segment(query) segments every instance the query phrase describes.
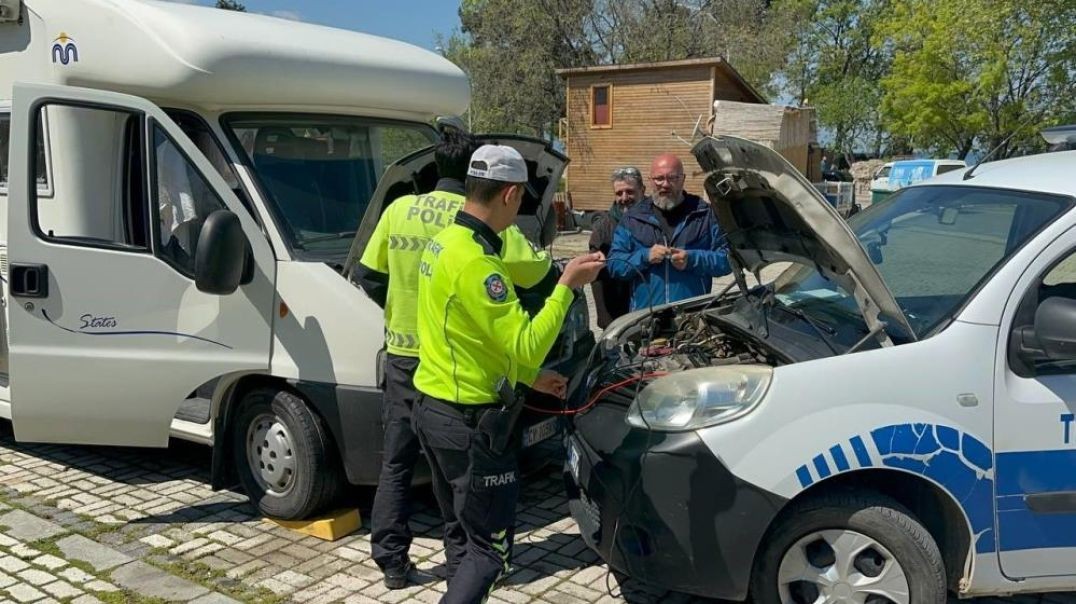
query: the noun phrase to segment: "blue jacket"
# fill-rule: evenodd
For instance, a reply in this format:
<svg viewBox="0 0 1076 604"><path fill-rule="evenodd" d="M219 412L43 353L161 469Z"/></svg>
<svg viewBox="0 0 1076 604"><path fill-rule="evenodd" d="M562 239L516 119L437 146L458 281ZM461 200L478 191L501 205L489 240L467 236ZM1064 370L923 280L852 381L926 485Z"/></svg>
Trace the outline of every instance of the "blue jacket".
<svg viewBox="0 0 1076 604"><path fill-rule="evenodd" d="M730 270L725 244L725 240L710 206L699 197L685 193L684 210L688 213L676 227L671 239L667 240L650 197L629 208L616 229L607 263L608 270L615 278L634 281L631 304L632 310L698 296L712 291L712 278L728 274ZM671 259L658 264L649 264L650 249L655 243L688 251L688 266L682 271L672 266ZM640 272L646 279L640 282Z"/></svg>

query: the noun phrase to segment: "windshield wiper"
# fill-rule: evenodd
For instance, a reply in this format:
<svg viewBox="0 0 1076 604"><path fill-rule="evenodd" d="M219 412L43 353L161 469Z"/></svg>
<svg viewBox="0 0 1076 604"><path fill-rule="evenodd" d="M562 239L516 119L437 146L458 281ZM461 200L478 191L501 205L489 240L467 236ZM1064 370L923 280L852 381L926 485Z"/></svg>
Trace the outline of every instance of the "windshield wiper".
<svg viewBox="0 0 1076 604"><path fill-rule="evenodd" d="M830 337L838 333L832 327L823 323L819 322L802 310L786 306L775 300L770 303L770 308L777 308L802 320L813 328L822 341L831 351L835 356L840 354L832 343Z"/></svg>
<svg viewBox="0 0 1076 604"><path fill-rule="evenodd" d="M300 239L298 243L302 246L304 246L309 243L351 238L355 237L356 231L346 231L348 232L332 233L326 234L313 237Z"/></svg>

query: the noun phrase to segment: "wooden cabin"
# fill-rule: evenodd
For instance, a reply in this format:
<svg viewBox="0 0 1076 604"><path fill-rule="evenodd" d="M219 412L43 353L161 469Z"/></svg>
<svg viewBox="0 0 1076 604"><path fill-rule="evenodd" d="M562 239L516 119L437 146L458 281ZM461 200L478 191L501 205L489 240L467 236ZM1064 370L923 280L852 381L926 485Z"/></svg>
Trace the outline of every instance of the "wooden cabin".
<svg viewBox="0 0 1076 604"><path fill-rule="evenodd" d="M559 133L571 162L567 169L567 190L575 210L605 210L613 202L609 176L616 167L637 166L646 179L653 156L663 152L674 152L682 158L687 176L684 190L699 195L704 195L699 169L690 152L693 135L702 136L709 133L708 121L714 116L714 101L764 104L768 102L730 64L718 57L665 62L564 69L556 71L566 81L567 97L566 114Z"/></svg>

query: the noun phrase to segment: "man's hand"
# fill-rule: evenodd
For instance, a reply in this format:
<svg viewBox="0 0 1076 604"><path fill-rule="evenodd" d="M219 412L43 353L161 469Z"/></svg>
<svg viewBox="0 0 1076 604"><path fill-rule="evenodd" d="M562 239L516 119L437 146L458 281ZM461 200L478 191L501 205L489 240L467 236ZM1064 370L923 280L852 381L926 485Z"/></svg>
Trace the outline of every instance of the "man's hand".
<svg viewBox="0 0 1076 604"><path fill-rule="evenodd" d="M649 261L652 264L658 264L664 261L666 257L673 251L664 245L656 244L650 248Z"/></svg>
<svg viewBox="0 0 1076 604"><path fill-rule="evenodd" d="M672 266L678 270L684 270L687 266L688 253L687 250L677 249L673 249L671 255Z"/></svg>
<svg viewBox="0 0 1076 604"><path fill-rule="evenodd" d="M568 381L566 377L556 372L549 370L541 370L531 388L536 391L551 395L561 399L565 398Z"/></svg>
<svg viewBox="0 0 1076 604"><path fill-rule="evenodd" d="M581 287L586 284L594 281L605 264L605 256L600 251L576 257L567 263L559 280L560 284L573 288Z"/></svg>

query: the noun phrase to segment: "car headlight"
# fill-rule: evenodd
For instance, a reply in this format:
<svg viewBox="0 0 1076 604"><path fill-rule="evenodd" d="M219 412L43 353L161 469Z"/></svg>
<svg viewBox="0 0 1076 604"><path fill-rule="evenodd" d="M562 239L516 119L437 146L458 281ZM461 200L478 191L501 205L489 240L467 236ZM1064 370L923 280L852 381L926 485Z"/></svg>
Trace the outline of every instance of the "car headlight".
<svg viewBox="0 0 1076 604"><path fill-rule="evenodd" d="M643 389L631 406L626 419L631 426L662 431L688 431L726 422L746 414L760 402L765 395L772 378L772 368L764 365L737 365L686 370L657 379Z"/></svg>

